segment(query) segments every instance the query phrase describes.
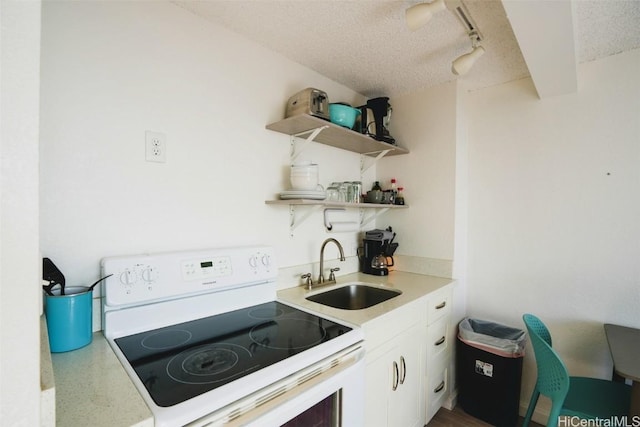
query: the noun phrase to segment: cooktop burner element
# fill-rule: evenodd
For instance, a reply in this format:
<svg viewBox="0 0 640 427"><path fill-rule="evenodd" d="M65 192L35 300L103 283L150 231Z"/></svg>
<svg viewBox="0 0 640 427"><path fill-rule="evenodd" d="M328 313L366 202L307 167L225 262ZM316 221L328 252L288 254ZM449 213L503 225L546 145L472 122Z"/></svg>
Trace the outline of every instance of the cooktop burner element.
<svg viewBox="0 0 640 427"><path fill-rule="evenodd" d="M167 366L167 372L170 377L175 380L187 384L201 384L221 382L230 379L223 374L234 367L244 358L243 363L251 363L246 361L252 356L244 347L221 343L202 346L187 350L178 354L170 360Z"/></svg>
<svg viewBox="0 0 640 427"><path fill-rule="evenodd" d="M152 350L161 350L176 347L189 341L192 337L191 332L184 330L164 330L147 336L141 341L141 345L146 348Z"/></svg>
<svg viewBox="0 0 640 427"><path fill-rule="evenodd" d="M322 342L326 336L326 331L322 324L318 324L305 319L283 319L277 322L267 322L254 326L251 330L249 334L254 343L272 349L284 349L284 350L309 348ZM280 327L284 327L289 332L286 334L282 333L278 333Z"/></svg>
<svg viewBox="0 0 640 427"><path fill-rule="evenodd" d="M162 407L168 407L228 383L242 376L250 374L348 332L352 329L275 301L266 303L179 324L115 339L116 343L128 360L156 404Z"/></svg>

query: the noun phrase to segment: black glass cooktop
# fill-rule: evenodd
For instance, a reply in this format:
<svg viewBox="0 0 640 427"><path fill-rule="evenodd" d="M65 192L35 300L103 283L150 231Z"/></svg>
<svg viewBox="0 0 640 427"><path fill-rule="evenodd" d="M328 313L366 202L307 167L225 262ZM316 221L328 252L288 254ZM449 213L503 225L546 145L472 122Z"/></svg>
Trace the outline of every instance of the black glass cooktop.
<svg viewBox="0 0 640 427"><path fill-rule="evenodd" d="M352 329L272 300L267 303L116 339L117 344L158 406L165 407L171 406L221 386L334 338Z"/></svg>

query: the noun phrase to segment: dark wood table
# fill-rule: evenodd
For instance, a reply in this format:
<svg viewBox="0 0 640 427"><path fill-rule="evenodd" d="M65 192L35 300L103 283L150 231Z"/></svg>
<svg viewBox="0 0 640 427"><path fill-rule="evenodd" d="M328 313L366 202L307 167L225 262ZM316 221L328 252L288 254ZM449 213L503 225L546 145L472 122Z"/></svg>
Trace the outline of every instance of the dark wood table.
<svg viewBox="0 0 640 427"><path fill-rule="evenodd" d="M614 365L614 373L622 377L633 381L630 412L629 416L640 416L640 329L610 324L605 324L604 328Z"/></svg>

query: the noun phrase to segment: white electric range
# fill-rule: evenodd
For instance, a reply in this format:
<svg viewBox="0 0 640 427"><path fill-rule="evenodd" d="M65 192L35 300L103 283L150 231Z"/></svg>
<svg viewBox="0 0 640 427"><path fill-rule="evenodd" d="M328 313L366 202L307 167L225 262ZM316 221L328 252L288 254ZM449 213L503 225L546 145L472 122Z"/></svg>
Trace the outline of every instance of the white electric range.
<svg viewBox="0 0 640 427"><path fill-rule="evenodd" d="M103 283L103 322L105 336L130 377L152 412L157 426L200 425L307 426L311 420L318 426L357 426L363 424L364 367L361 329L322 317L276 301L277 266L273 248L261 246L225 248L104 258L101 263L103 275L114 274Z"/></svg>

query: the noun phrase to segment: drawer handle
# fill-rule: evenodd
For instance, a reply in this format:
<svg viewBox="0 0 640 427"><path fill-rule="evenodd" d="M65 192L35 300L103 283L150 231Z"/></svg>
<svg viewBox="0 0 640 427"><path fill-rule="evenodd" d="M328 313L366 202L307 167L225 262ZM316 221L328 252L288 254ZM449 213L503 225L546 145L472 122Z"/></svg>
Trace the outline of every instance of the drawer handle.
<svg viewBox="0 0 640 427"><path fill-rule="evenodd" d="M434 393L437 393L443 390L445 386L445 382L443 381L434 389Z"/></svg>
<svg viewBox="0 0 640 427"><path fill-rule="evenodd" d="M436 306L435 309L439 310L440 309L444 308L446 305L446 301L443 301L443 302Z"/></svg>
<svg viewBox="0 0 640 427"><path fill-rule="evenodd" d="M406 376L406 365L405 360L403 356L400 357L401 364L400 371L401 371L401 375L399 383L402 384L404 383Z"/></svg>
<svg viewBox="0 0 640 427"><path fill-rule="evenodd" d="M434 343L435 347L436 346L442 345L445 341L446 340L445 336L442 336L439 340Z"/></svg>
<svg viewBox="0 0 640 427"><path fill-rule="evenodd" d="M393 384L392 389L394 392L398 388L399 374L398 369L398 365L394 360L393 365L394 369Z"/></svg>

